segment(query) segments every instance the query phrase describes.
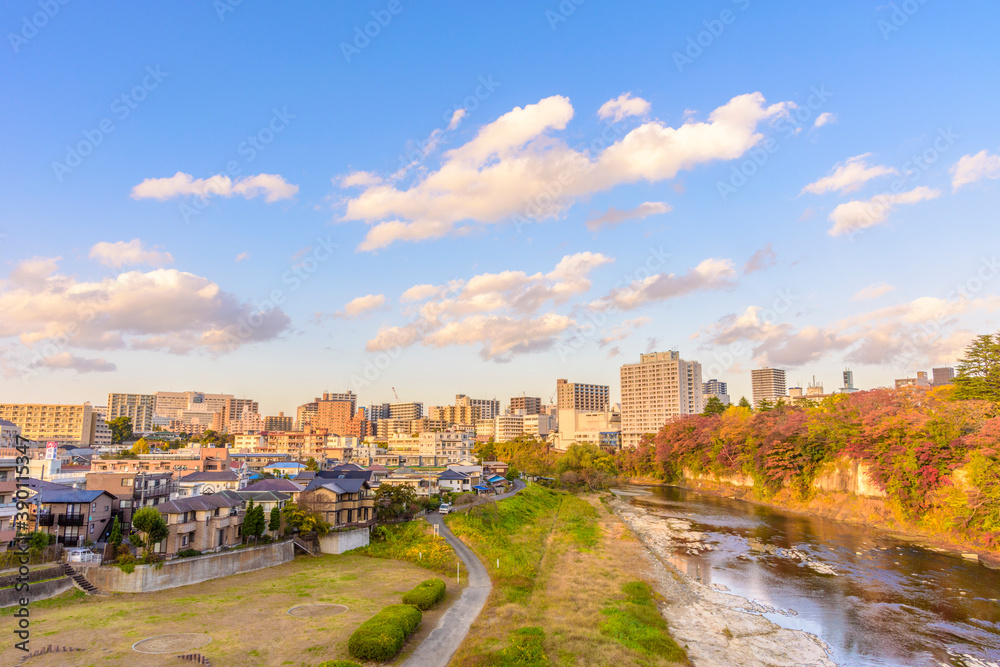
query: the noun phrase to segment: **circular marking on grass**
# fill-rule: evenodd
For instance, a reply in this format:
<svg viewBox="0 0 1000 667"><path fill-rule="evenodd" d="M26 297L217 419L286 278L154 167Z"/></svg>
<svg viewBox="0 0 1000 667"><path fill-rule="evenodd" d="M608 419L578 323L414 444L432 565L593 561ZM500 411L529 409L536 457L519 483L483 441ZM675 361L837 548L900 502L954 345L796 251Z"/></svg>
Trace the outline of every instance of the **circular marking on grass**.
<svg viewBox="0 0 1000 667"><path fill-rule="evenodd" d="M287 610L287 614L296 617L321 617L337 615L348 611L348 607L339 604L325 603L315 603L295 606Z"/></svg>
<svg viewBox="0 0 1000 667"><path fill-rule="evenodd" d="M212 639L209 635L198 633L178 633L152 637L137 642L131 647L137 652L151 654L160 654L191 650L203 647L210 643Z"/></svg>

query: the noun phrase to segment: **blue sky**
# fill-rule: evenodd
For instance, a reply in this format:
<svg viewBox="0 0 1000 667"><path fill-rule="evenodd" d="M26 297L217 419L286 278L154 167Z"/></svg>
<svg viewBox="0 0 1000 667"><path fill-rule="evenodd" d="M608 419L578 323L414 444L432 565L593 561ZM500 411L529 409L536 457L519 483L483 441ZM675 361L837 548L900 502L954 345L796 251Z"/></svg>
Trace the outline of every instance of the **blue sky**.
<svg viewBox="0 0 1000 667"><path fill-rule="evenodd" d="M448 404L456 392L477 396L552 395L556 378L609 384L617 397L618 367L648 350L674 349L748 396L750 368L765 364L788 369L790 385L816 379L835 388L846 365L865 389L953 360L972 335L996 330L1000 129L996 122L1000 60L996 3L758 2L652 3L544 2L456 3L383 2L268 4L246 0L234 6L206 1L162 5L7 2L0 10L2 53L0 271L0 401L105 402L108 391L204 390L254 397L267 414L290 410L324 390L355 389L363 404L400 399Z"/></svg>

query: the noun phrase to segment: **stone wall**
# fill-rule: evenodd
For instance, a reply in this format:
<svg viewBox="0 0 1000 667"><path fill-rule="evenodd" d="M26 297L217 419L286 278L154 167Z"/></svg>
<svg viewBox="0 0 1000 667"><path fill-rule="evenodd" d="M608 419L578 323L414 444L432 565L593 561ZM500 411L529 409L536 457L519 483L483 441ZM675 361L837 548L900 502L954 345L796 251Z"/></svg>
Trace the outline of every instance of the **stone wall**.
<svg viewBox="0 0 1000 667"><path fill-rule="evenodd" d="M181 558L163 563L159 569L154 565L136 565L133 573L126 573L116 566L87 567L83 573L89 582L101 590L136 593L148 592L173 588L279 565L294 560L294 547L291 541L284 542L189 558Z"/></svg>
<svg viewBox="0 0 1000 667"><path fill-rule="evenodd" d="M29 584L28 596L31 602L42 600L53 597L73 588L73 582L68 576L62 578ZM14 587L0 589L0 608L11 607L19 604L19 599L25 596L25 591L18 592Z"/></svg>
<svg viewBox="0 0 1000 667"><path fill-rule="evenodd" d="M331 532L318 538L321 553L328 554L340 554L346 551L368 545L370 536L370 527L365 527L349 531L339 532Z"/></svg>

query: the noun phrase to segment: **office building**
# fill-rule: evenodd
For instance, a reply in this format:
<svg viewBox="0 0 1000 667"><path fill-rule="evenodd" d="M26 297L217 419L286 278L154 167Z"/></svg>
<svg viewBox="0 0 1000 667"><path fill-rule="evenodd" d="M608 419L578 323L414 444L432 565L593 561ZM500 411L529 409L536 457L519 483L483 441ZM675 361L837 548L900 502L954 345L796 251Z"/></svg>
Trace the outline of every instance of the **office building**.
<svg viewBox="0 0 1000 667"><path fill-rule="evenodd" d="M773 405L780 399L786 396L786 375L783 369L764 368L751 370L753 404L754 408L760 407L761 403L766 400L769 404Z"/></svg>
<svg viewBox="0 0 1000 667"><path fill-rule="evenodd" d="M854 385L854 380L853 371L846 369L843 372L843 386L837 389L837 393L853 393L859 390Z"/></svg>
<svg viewBox="0 0 1000 667"><path fill-rule="evenodd" d="M423 418L423 403L419 402L408 402L406 403L395 403L389 405L389 419L398 419L413 420Z"/></svg>
<svg viewBox="0 0 1000 667"><path fill-rule="evenodd" d="M683 360L676 351L641 354L639 363L622 365L620 372L622 401L621 408L621 446L636 447L644 434L655 434L668 420L681 415L702 413L704 407L702 389L702 371L700 362ZM562 428L562 415L560 415L560 428Z"/></svg>
<svg viewBox="0 0 1000 667"><path fill-rule="evenodd" d="M96 425L92 406L88 402L80 405L46 404L0 404L0 418L12 423L21 428L21 436L27 439L42 442L52 441L63 444L93 445Z"/></svg>
<svg viewBox="0 0 1000 667"><path fill-rule="evenodd" d="M570 383L565 379L558 379L556 389L558 410L603 411L608 408L610 400L609 385L602 385L579 383Z"/></svg>
<svg viewBox="0 0 1000 667"><path fill-rule="evenodd" d="M140 434L153 432L153 418L155 409L156 395L146 394L109 393L105 419L109 421L123 416L131 419L133 433Z"/></svg>

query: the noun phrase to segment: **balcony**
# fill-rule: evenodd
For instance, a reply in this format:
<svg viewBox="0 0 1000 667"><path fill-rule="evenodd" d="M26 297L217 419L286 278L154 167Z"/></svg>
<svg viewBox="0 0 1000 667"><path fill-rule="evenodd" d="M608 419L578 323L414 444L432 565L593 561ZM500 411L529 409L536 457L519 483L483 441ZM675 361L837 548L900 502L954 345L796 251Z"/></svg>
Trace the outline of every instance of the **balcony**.
<svg viewBox="0 0 1000 667"><path fill-rule="evenodd" d="M58 518L58 526L82 526L84 523L84 514L60 514Z"/></svg>
<svg viewBox="0 0 1000 667"><path fill-rule="evenodd" d="M39 514L38 517L38 526L54 526L54 515L50 514Z"/></svg>

